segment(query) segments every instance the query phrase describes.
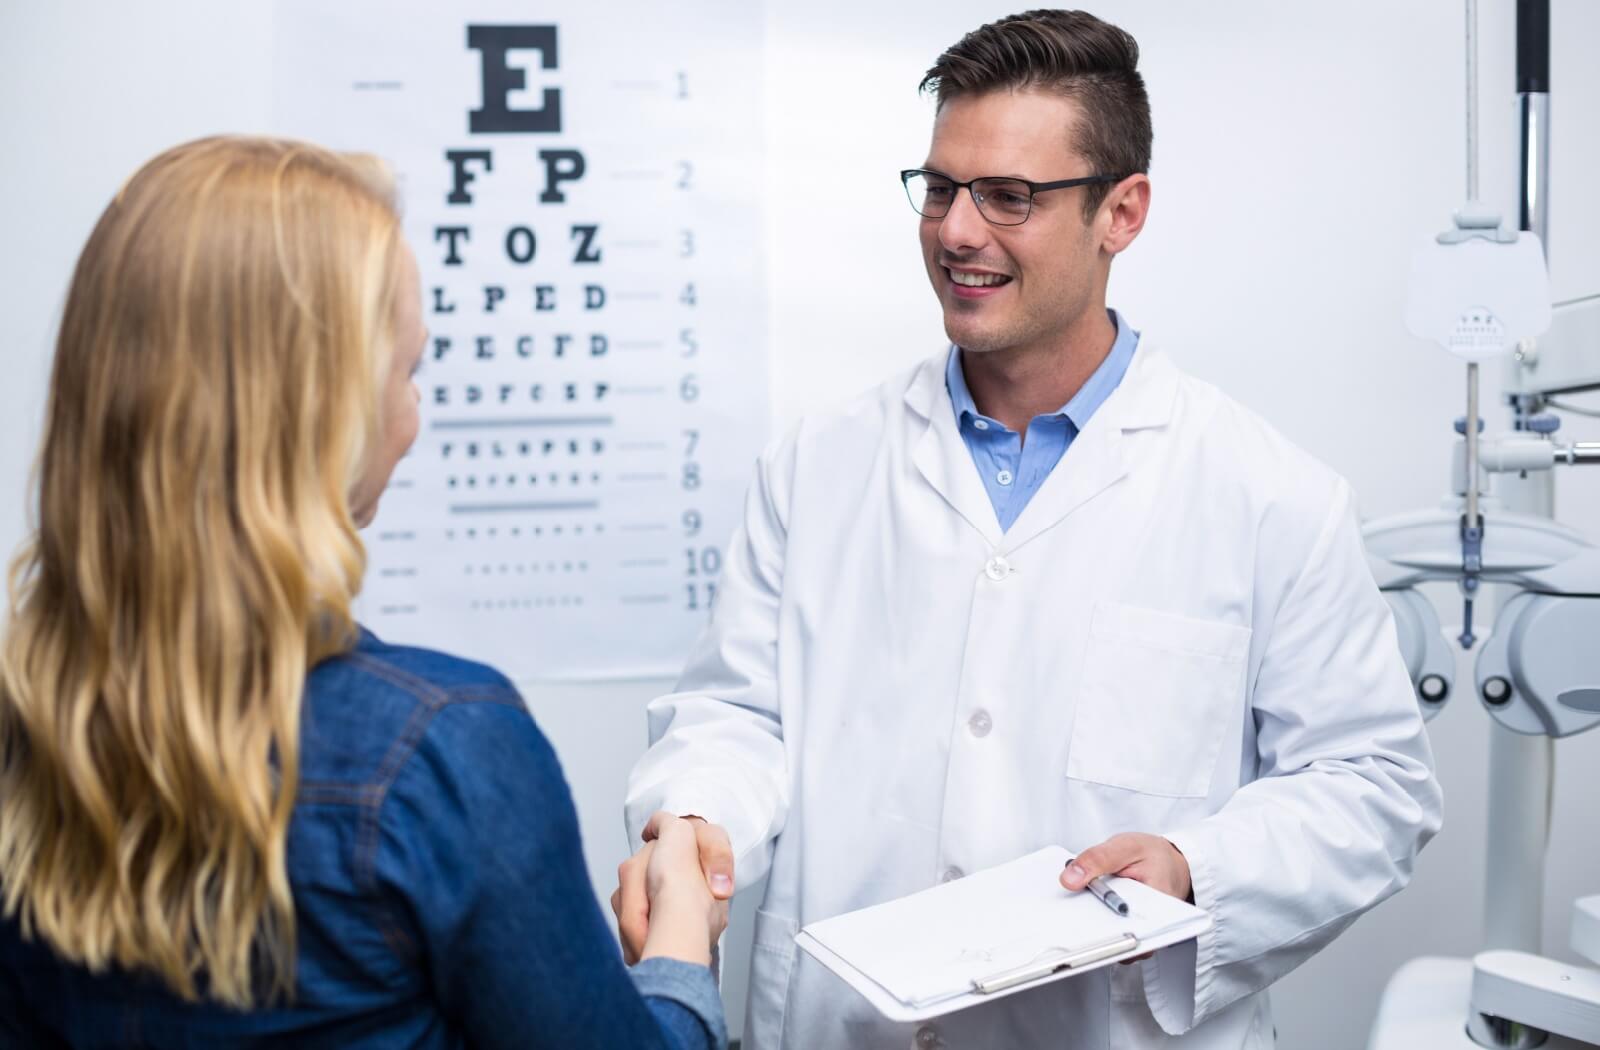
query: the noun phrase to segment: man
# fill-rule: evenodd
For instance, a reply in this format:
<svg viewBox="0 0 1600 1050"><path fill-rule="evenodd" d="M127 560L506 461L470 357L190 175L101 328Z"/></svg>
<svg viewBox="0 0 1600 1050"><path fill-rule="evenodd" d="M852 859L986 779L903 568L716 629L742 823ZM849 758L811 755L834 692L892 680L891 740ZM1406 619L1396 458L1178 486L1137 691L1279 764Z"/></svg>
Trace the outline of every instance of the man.
<svg viewBox="0 0 1600 1050"><path fill-rule="evenodd" d="M948 50L923 80L939 104L925 163L904 175L952 348L850 404L806 419L762 456L725 572L719 606L676 691L650 705L651 748L632 773L627 814L636 833L656 809L702 818L707 873L769 883L756 924L747 1050L865 1047L1270 1047L1275 1037L1264 989L1408 880L1416 852L1440 825L1440 800L1424 732L1386 607L1366 567L1349 486L1246 410L1178 370L1104 303L1110 261L1137 238L1149 211L1150 114L1132 37L1082 12L1034 11L982 27ZM796 927L986 868L1056 842L1084 850L1061 879L1073 891L1102 871L1138 879L1208 910L1216 925L1198 940L915 1027L891 1024L792 943ZM616 905L630 952L647 924L638 879L648 847L623 867Z"/></svg>

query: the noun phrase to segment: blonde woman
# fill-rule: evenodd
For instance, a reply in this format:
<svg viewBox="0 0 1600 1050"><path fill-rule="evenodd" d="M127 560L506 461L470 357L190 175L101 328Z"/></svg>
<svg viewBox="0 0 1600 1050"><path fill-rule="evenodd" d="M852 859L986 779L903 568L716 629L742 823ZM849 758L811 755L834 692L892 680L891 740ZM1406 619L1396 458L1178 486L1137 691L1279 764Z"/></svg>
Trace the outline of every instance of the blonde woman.
<svg viewBox="0 0 1600 1050"><path fill-rule="evenodd" d="M387 477L418 431L414 372L423 348L417 271L377 166L300 143L218 137L173 148L137 172L103 214L78 262L62 318L39 465L37 531L14 563L0 677L0 1046L707 1047L726 1043L708 952L727 916L706 887L691 825L663 815L648 866L651 940L630 978L590 890L572 802L554 754L503 675L433 651L385 645L351 620L365 560L356 529L371 519Z"/></svg>

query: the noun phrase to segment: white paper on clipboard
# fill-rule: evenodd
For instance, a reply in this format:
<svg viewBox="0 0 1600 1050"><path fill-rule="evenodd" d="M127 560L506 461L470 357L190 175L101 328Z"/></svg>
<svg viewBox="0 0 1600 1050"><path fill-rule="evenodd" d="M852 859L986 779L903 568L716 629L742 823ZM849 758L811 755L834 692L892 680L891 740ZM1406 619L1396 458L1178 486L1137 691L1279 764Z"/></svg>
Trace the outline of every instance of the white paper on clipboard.
<svg viewBox="0 0 1600 1050"><path fill-rule="evenodd" d="M1112 885L1130 906L1129 916L1118 916L1090 894L1064 891L1056 879L1073 852L1050 846L1011 862L899 899L809 924L796 935L797 944L867 999L884 1017L901 1022L922 1020L988 1002L1196 937L1212 925L1207 912L1130 879L1112 879ZM1039 976L987 994L976 990L976 982L1025 967L1037 967Z"/></svg>

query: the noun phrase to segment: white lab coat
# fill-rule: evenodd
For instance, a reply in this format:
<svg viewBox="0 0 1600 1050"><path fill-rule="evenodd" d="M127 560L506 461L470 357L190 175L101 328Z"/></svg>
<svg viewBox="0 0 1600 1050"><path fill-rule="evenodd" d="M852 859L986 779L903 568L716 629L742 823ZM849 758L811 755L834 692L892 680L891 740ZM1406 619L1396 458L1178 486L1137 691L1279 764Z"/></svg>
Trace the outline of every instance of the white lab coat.
<svg viewBox="0 0 1600 1050"><path fill-rule="evenodd" d="M741 527L729 546L715 617L693 652L676 692L649 705L651 747L631 775L626 816L633 838L654 809L699 814L728 827L741 888L771 874L756 924L745 1050L876 1048L1270 1048L1275 1037L1264 989L1409 880L1416 851L1440 827L1441 799L1425 734L1387 610L1365 563L1349 485L1236 403L1142 345L1122 384L1095 414L1009 531L1002 533L953 415L942 354L837 410L808 417L760 458ZM1082 849L1122 830L1165 834L1189 860L1196 902L1216 919L1211 932L1138 965L1112 967L922 1025L893 1025L792 943L798 925L898 897L1055 843Z"/></svg>

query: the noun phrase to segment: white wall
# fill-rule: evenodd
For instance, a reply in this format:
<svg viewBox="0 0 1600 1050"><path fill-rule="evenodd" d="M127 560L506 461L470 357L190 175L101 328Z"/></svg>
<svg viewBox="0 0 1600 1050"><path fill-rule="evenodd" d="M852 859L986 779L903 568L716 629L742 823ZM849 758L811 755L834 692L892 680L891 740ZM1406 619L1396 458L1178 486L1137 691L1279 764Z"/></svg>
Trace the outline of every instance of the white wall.
<svg viewBox="0 0 1600 1050"><path fill-rule="evenodd" d="M1449 2L1301 5L1230 0L1204 5L1109 0L1094 9L1139 37L1155 109L1154 209L1148 231L1115 268L1111 300L1191 370L1217 382L1351 478L1369 516L1432 503L1443 490L1450 420L1461 411L1461 368L1406 336L1399 322L1407 258L1414 239L1442 227L1463 193L1461 4ZM0 230L0 548L9 551L23 533L24 484L36 437L53 328L72 263L94 219L123 176L157 149L206 132L265 130L269 117L269 4L77 1L0 7ZM780 423L855 390L932 350L943 338L894 172L923 160L931 109L913 90L927 64L962 32L1023 4L867 4L820 0L768 8L769 193L787 205L769 217L774 409ZM1360 1046L1386 976L1411 954L1472 952L1480 937L1488 719L1464 696L1430 725L1447 799L1447 827L1421 859L1414 887L1370 916L1275 990L1281 1045L1320 1050ZM1600 125L1600 71L1584 63L1600 36L1600 8L1583 0L1555 0L1552 270L1559 299L1600 292L1600 204L1589 188L1600 162L1591 128ZM578 800L590 869L604 896L625 853L619 814L625 772L644 743L643 703L668 683L639 681L590 686L526 685L531 707L557 745ZM1600 892L1600 850L1592 800L1600 795L1600 733L1558 745L1558 785L1547 899L1547 950L1565 955L1566 908L1577 891ZM1510 213L1515 189L1511 0L1482 3L1483 195ZM1600 478L1565 477L1559 502L1564 520L1600 534ZM726 987L736 1026L743 985L735 930ZM1600 432L1568 422L1568 436L1594 439Z"/></svg>

